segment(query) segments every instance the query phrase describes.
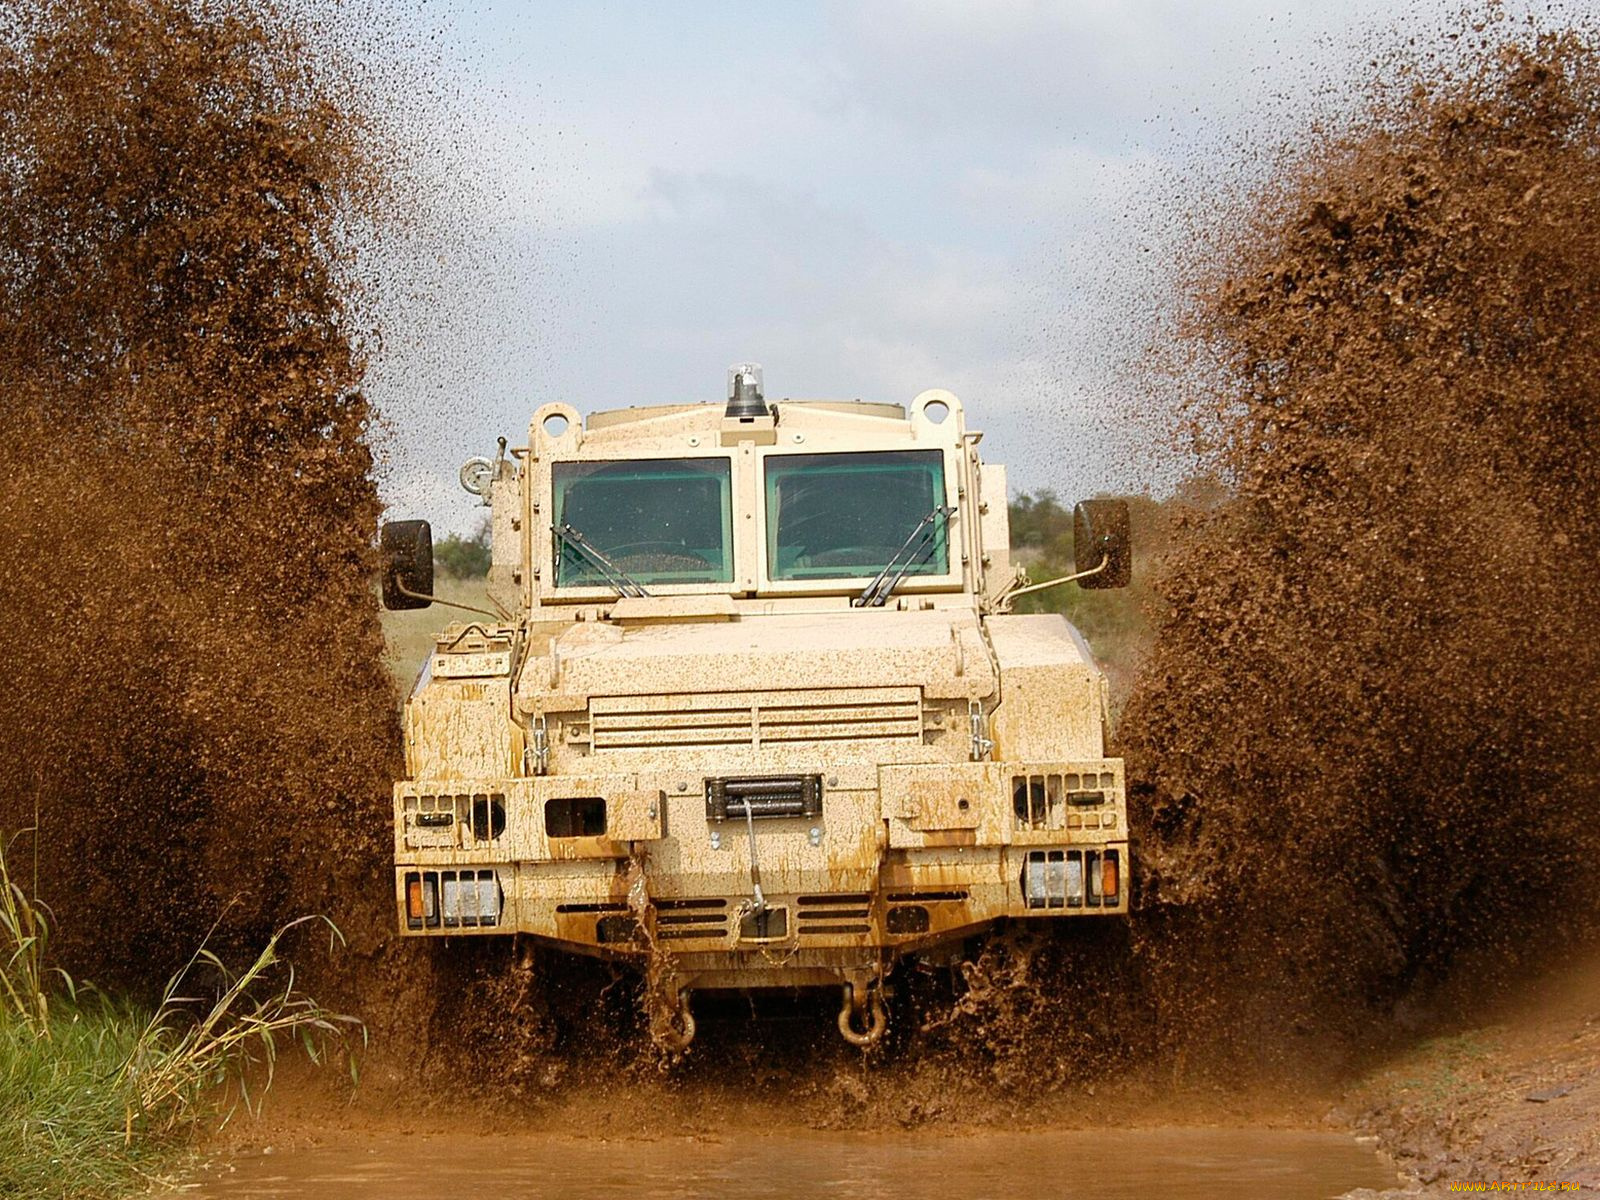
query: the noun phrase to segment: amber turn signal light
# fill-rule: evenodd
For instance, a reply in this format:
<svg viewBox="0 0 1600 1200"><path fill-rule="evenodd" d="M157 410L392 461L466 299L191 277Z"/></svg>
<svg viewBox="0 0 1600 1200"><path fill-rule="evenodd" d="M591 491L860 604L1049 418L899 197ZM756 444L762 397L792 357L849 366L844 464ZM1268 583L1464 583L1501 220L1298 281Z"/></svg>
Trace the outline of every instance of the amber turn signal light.
<svg viewBox="0 0 1600 1200"><path fill-rule="evenodd" d="M410 919L418 922L422 921L424 914L423 893L421 880L415 877L407 882L406 892L407 900L407 914Z"/></svg>

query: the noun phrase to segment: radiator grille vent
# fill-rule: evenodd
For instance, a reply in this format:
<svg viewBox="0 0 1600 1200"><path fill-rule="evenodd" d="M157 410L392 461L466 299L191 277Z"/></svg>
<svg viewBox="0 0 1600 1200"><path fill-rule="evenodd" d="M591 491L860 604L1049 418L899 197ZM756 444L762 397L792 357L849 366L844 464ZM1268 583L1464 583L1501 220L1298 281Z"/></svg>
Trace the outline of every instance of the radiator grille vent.
<svg viewBox="0 0 1600 1200"><path fill-rule="evenodd" d="M651 749L667 747L703 748L820 742L901 740L920 741L924 727L919 687L885 687L739 693L718 693L592 698L589 711L591 744L595 751Z"/></svg>

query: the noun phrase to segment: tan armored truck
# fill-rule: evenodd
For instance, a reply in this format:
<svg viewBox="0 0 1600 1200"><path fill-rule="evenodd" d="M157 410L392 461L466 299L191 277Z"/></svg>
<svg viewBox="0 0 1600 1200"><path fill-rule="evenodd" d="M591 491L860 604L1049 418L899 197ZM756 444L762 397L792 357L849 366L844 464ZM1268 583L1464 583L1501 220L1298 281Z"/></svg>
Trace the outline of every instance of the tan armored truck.
<svg viewBox="0 0 1600 1200"><path fill-rule="evenodd" d="M710 989L839 988L841 1034L858 1045L874 1043L887 1029L882 980L898 958L941 951L1007 919L1077 920L1126 915L1129 867L1123 762L1105 756L1106 684L1081 636L1059 615L1012 615L1010 602L1022 592L1077 579L1088 588L1126 585L1131 566L1125 505L1091 500L1076 510L1077 575L1032 585L1010 563L1005 469L982 461L958 398L936 389L899 404L763 398L759 367L732 368L726 403L638 407L591 414L554 402L534 413L526 445L466 464L461 480L493 509L489 610L444 629L405 706L406 778L394 786L395 887L399 930L420 937L528 935L568 950L630 960L645 968L653 1036L677 1052L695 1036L690 993ZM391 608L424 607L432 598L432 538L424 521L384 526L384 601Z"/></svg>

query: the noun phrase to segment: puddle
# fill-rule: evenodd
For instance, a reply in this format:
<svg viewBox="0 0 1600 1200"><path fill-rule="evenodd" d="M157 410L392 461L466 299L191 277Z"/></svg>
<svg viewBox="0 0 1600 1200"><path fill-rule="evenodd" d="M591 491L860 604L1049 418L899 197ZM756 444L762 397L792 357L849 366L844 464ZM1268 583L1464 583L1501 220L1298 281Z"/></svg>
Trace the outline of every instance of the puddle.
<svg viewBox="0 0 1600 1200"><path fill-rule="evenodd" d="M605 1140L536 1134L488 1136L473 1132L341 1137L338 1144L247 1157L212 1171L183 1192L190 1198L298 1197L307 1200L436 1200L440 1195L467 1194L522 1200L569 1196L655 1198L727 1195L742 1200L812 1196L938 1200L1038 1197L1108 1200L1180 1193L1189 1200L1269 1195L1284 1200L1334 1197L1356 1187L1394 1187L1395 1171L1385 1159L1343 1135L1318 1131L1167 1129L962 1134L798 1132L781 1136L668 1137L655 1140Z"/></svg>

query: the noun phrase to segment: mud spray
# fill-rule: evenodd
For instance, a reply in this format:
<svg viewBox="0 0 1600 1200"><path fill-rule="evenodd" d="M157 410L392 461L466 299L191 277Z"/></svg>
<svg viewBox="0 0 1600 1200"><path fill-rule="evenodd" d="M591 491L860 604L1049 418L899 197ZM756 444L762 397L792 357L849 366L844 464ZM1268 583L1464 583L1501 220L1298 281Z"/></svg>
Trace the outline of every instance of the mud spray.
<svg viewBox="0 0 1600 1200"><path fill-rule="evenodd" d="M1414 1035L1442 1008L1509 983L1600 930L1600 629L1590 585L1600 574L1600 79L1600 36L1592 25L1549 31L1483 8L1427 48L1379 54L1354 114L1284 148L1270 185L1239 187L1203 220L1178 266L1188 300L1169 343L1149 351L1135 404L1174 413L1200 478L1224 480L1231 498L1190 511L1156 580L1161 624L1120 721L1140 873L1130 928L1091 939L1028 931L993 942L951 1007L924 1020L918 1062L985 1079L990 1093L1022 1100L1051 1083L1082 1087L1121 1067L1171 1082L1334 1082L1365 1053Z"/></svg>
<svg viewBox="0 0 1600 1200"><path fill-rule="evenodd" d="M1228 236L1201 244L1187 332L1186 421L1205 464L1235 483L1237 500L1195 525L1162 584L1169 615L1125 715L1125 747L1141 786L1136 816L1146 869L1140 937L1168 1019L1157 1022L1161 1041L1198 1037L1255 1057L1280 1054L1305 1036L1369 1030L1458 968L1503 979L1596 928L1600 839L1600 628L1589 587L1600 565L1600 454L1600 43L1593 28L1552 33L1514 25L1490 8L1436 55L1381 59L1367 106L1353 127L1311 139L1286 166L1279 185L1229 215Z"/></svg>
<svg viewBox="0 0 1600 1200"><path fill-rule="evenodd" d="M1357 119L1295 146L1272 188L1240 194L1186 263L1192 303L1150 394L1178 398L1204 473L1227 479L1233 498L1189 522L1159 582L1164 620L1121 723L1135 777L1141 906L1130 927L1012 934L960 974L904 973L896 1062L864 1073L820 1023L747 1025L724 1047L713 1022L676 1084L738 1082L742 1104L765 1092L793 1118L925 1120L966 1111L973 1081L1002 1106L1139 1063L1222 1075L1294 1070L1370 1043L1450 972L1515 966L1595 927L1600 651L1587 583L1600 575L1596 441L1600 427L1600 46L1595 33L1515 28L1491 14L1440 54L1383 59ZM531 1096L595 1086L594 1070L624 1090L653 1074L629 983L592 964L490 945L455 950L442 966L389 940L387 785L397 764L396 699L382 669L369 546L379 513L370 447L357 230L384 165L313 22L260 2L28 0L7 9L0 69L0 536L0 606L12 631L0 728L4 829L37 828L12 853L34 855L69 967L106 983L148 990L218 921L219 950L256 944L286 917L325 911L353 941L331 981L376 1027L432 1036L433 1067L462 1066ZM437 979L450 995L439 1011L417 999Z"/></svg>
<svg viewBox="0 0 1600 1200"><path fill-rule="evenodd" d="M26 878L34 856L66 966L100 983L147 991L190 955L215 923L214 949L235 957L296 913L329 913L366 957L375 954L386 917L384 791L396 754L395 701L383 671L368 547L379 513L361 384L365 360L345 228L363 203L365 155L359 128L335 102L303 40L309 28L257 4L44 0L7 6L0 71L0 457L0 607L10 631L5 704L0 705L1 823L12 842L13 867Z"/></svg>

